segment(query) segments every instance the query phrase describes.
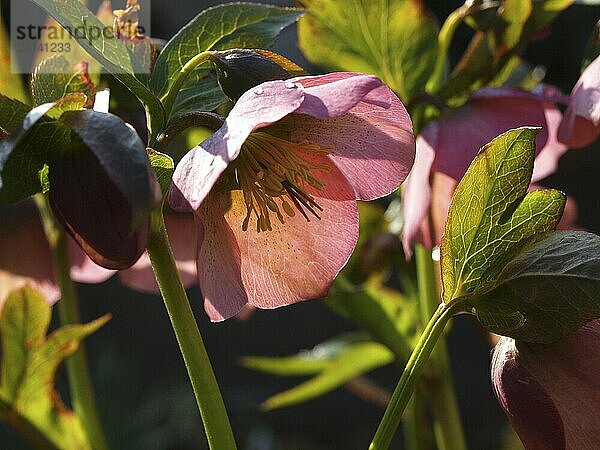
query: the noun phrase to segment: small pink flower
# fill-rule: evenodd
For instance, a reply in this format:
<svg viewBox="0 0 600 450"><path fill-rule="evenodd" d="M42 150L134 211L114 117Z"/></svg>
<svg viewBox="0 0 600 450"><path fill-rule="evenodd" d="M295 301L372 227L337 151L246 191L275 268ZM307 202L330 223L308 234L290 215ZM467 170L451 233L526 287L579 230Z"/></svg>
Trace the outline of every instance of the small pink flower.
<svg viewBox="0 0 600 450"><path fill-rule="evenodd" d="M568 148L557 140L557 132L562 116L554 101L563 101L563 97L554 89L546 86L540 94L513 88L483 88L476 92L465 105L444 114L442 118L427 125L417 139L415 164L404 185L403 198L404 223L403 234L403 243L406 255L411 255L411 243L418 242L430 247L440 242L450 202L455 188L481 147L503 132L522 126L542 126L536 141L537 153L532 182L543 179L555 171L560 157Z"/></svg>
<svg viewBox="0 0 600 450"><path fill-rule="evenodd" d="M0 210L0 277L0 308L7 295L12 291L28 284L41 292L50 303L55 303L60 297L60 291L55 281L54 265L50 247L46 238L36 206L31 199L17 204L4 206ZM69 236L69 254L71 261L71 277L77 281L87 283L100 283L111 277L114 272L103 268L93 263L74 241Z"/></svg>
<svg viewBox="0 0 600 450"><path fill-rule="evenodd" d="M559 130L559 137L560 141L573 148L583 147L593 142L600 134L600 55L585 69L572 91L570 98L569 103Z"/></svg>
<svg viewBox="0 0 600 450"><path fill-rule="evenodd" d="M557 343L549 344L530 344L503 337L494 348L491 371L492 383L498 400L527 450L566 449L600 449L600 415L596 412L600 401L600 321L594 320Z"/></svg>
<svg viewBox="0 0 600 450"><path fill-rule="evenodd" d="M414 142L410 118L400 100L376 77L352 73L335 73L322 76L294 78L290 80L266 82L246 92L235 105L221 129L185 156L177 166L169 198L171 206L178 210L195 212L198 235L198 280L205 299L205 309L212 320L219 321L235 315L247 304L261 308L273 308L325 296L331 284L352 253L358 236L358 214L356 200L371 200L393 192L405 178L414 160Z"/></svg>

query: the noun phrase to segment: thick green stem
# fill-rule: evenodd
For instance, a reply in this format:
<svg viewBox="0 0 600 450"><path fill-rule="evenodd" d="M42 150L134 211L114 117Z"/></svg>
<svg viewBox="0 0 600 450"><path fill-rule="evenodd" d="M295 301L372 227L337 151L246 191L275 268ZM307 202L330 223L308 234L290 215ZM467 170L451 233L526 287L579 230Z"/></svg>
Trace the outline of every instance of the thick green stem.
<svg viewBox="0 0 600 450"><path fill-rule="evenodd" d="M415 383L426 364L430 355L443 331L446 324L452 316L459 305L448 305L441 303L426 326L405 368L371 444L369 450L384 450L388 448L402 417L405 408L412 395Z"/></svg>
<svg viewBox="0 0 600 450"><path fill-rule="evenodd" d="M177 75L176 79L167 92L161 99L166 115L167 119L169 118L176 98L185 80L195 68L211 59L213 52L207 51L195 56L185 64Z"/></svg>
<svg viewBox="0 0 600 450"><path fill-rule="evenodd" d="M210 448L214 450L229 450L236 449L236 445L222 397L197 325L184 288L181 282L168 238L161 207L153 212L151 234L148 246L148 251L160 290L162 294L189 376L204 425Z"/></svg>
<svg viewBox="0 0 600 450"><path fill-rule="evenodd" d="M67 237L62 227L55 220L45 198L41 195L37 195L36 201L41 215L45 230L53 255L56 279L61 292L61 299L57 304L61 325L79 324L81 321L75 285L70 277L70 264L67 241ZM97 411L94 393L90 376L84 344L80 342L78 351L65 360L73 409L79 417L88 435L94 450L104 450L108 449L107 443Z"/></svg>
<svg viewBox="0 0 600 450"><path fill-rule="evenodd" d="M439 450L466 450L466 446L463 429L454 387L445 338L442 334L439 339L430 359L433 381L426 387L430 394L433 407L433 428ZM427 322L428 318L433 314L439 302L436 268L431 256L431 251L424 246L418 244L415 249L415 254L419 292L420 309L423 323Z"/></svg>

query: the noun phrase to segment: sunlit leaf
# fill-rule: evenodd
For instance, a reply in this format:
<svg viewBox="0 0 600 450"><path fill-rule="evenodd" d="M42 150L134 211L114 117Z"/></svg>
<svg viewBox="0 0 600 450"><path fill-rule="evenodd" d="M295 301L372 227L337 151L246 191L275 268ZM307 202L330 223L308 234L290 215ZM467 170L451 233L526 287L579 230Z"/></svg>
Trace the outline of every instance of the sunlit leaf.
<svg viewBox="0 0 600 450"><path fill-rule="evenodd" d="M552 189L526 193L531 179L535 154L535 138L539 130L534 128L519 128L504 133L482 148L456 189L450 208L441 245L442 263L443 299L447 304L462 297L480 294L494 287L501 271L531 236L556 229L567 198L560 192Z"/></svg>
<svg viewBox="0 0 600 450"><path fill-rule="evenodd" d="M54 102L69 94L80 92L86 95L88 107L93 105L96 89L87 72L87 66L83 64L73 67L64 56L55 56L45 60L36 68L32 77L31 85L34 105L40 105L46 103Z"/></svg>
<svg viewBox="0 0 600 450"><path fill-rule="evenodd" d="M360 72L377 75L400 96L403 101L407 101L412 93L422 91L435 64L438 43L437 38L438 26L434 18L427 10L422 1L412 0L350 0L342 2L337 0L301 0L308 12L299 22L299 44L307 59L314 64L328 70Z"/></svg>
<svg viewBox="0 0 600 450"><path fill-rule="evenodd" d="M181 69L193 57L207 50L222 50L234 48L266 48L270 46L282 30L296 21L303 11L295 8L282 8L269 5L246 3L233 3L213 7L204 10L178 32L164 47L157 60L151 82L152 89L160 98L169 90Z"/></svg>
<svg viewBox="0 0 600 450"><path fill-rule="evenodd" d="M147 153L150 164L156 174L157 180L161 188L162 193L165 195L170 186L174 169L174 160L169 156L152 149L148 148Z"/></svg>
<svg viewBox="0 0 600 450"><path fill-rule="evenodd" d="M136 76L134 72L135 65L125 44L115 37L98 31L104 30L105 26L99 19L77 0L32 0L46 10L56 21L69 30L84 30L85 32L75 33L73 36L81 46L109 72L135 94L152 112L154 122L152 126L157 129L164 125L164 111L160 102Z"/></svg>
<svg viewBox="0 0 600 450"><path fill-rule="evenodd" d="M293 388L273 396L265 401L262 406L268 410L288 406L310 400L342 386L358 376L391 363L394 359L394 354L384 346L374 342L362 341L348 343L339 351L325 359L301 357L283 358L246 358L245 365L263 371L280 375L304 375L317 374L313 378ZM278 359L282 366L278 365Z"/></svg>
<svg viewBox="0 0 600 450"><path fill-rule="evenodd" d="M76 351L81 340L94 332L110 319L106 316L85 325L72 325L61 328L46 337L51 315L51 307L41 295L29 287L24 287L8 296L0 317L0 337L2 341L2 353L0 391L0 417L18 430L40 448L73 449L91 449L91 445L78 417L63 405L54 387L54 382L58 366L70 355Z"/></svg>
<svg viewBox="0 0 600 450"><path fill-rule="evenodd" d="M30 111L8 137L0 142L0 204L16 202L42 191L39 173L48 160L48 155L69 142L69 130L54 120L61 116L66 111L82 109L87 100L85 94L76 93L65 97L56 102L41 105ZM10 122L14 120L11 116Z"/></svg>
<svg viewBox="0 0 600 450"><path fill-rule="evenodd" d="M548 233L533 239L522 248L519 252L502 270L493 290L473 299L469 302L480 321L485 327L494 332L528 342L553 342L578 328L589 321L600 317L600 238L592 233L564 231Z"/></svg>

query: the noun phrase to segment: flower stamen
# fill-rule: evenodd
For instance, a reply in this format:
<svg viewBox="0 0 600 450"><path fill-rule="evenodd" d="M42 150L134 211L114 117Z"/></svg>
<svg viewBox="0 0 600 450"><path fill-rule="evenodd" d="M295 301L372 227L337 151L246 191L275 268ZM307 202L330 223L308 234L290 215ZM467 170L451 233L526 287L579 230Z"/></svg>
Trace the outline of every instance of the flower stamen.
<svg viewBox="0 0 600 450"><path fill-rule="evenodd" d="M297 210L310 223L309 213L320 220L319 212L323 210L314 197L306 192L306 186L321 191L325 185L314 175L314 171L328 171L330 166L313 162L313 156L325 156L330 152L329 148L306 142L295 143L262 131L252 133L243 145L239 156L231 166L231 172L224 177L228 182L229 189L241 189L246 207L246 216L242 223L242 230L247 231L251 218L255 217L257 232L273 230L271 214L275 214L280 223L284 225L286 217L294 217Z"/></svg>

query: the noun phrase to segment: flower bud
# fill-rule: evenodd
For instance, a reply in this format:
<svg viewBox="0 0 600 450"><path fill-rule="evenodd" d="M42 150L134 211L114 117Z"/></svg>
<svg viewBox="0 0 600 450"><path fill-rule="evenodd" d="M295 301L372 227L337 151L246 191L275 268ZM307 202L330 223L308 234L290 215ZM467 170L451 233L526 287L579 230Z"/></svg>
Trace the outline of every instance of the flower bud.
<svg viewBox="0 0 600 450"><path fill-rule="evenodd" d="M527 450L568 449L585 449L600 448L600 417L597 413L597 408L600 403L600 319L587 324L561 341L551 344L533 344L502 337L494 349L491 372L492 383L498 400Z"/></svg>
<svg viewBox="0 0 600 450"><path fill-rule="evenodd" d="M242 49L235 49L226 51L214 52L211 59L216 68L218 80L222 90L232 101L236 101L243 93L260 84L267 81L291 79L293 77L288 71L272 60L254 50Z"/></svg>
<svg viewBox="0 0 600 450"><path fill-rule="evenodd" d="M61 118L73 131L71 144L56 154L50 164L49 178L50 184L50 203L56 217L93 261L99 265L111 269L124 269L134 264L146 248L149 235L149 213L160 198L160 190L154 174L148 163L144 146L135 131L115 116L87 110L67 113Z"/></svg>

